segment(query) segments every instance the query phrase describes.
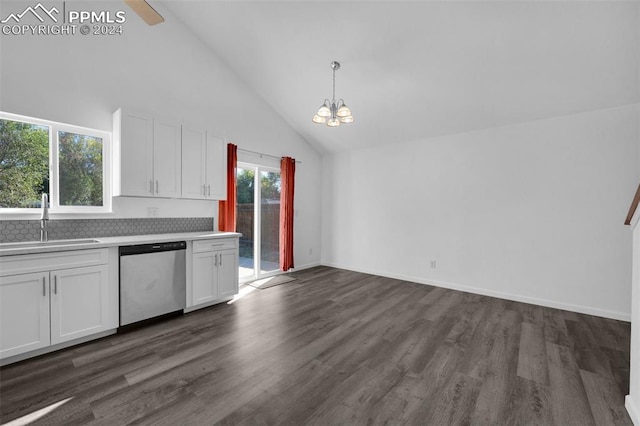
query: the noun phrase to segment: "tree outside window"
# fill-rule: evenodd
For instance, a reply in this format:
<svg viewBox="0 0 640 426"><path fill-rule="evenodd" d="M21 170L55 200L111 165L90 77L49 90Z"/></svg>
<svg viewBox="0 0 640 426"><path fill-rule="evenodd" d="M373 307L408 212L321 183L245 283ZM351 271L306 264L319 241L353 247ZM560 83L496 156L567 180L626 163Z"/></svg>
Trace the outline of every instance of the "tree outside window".
<svg viewBox="0 0 640 426"><path fill-rule="evenodd" d="M39 207L42 193L49 193L49 128L44 126L1 119L0 124L0 208L30 208Z"/></svg>
<svg viewBox="0 0 640 426"><path fill-rule="evenodd" d="M25 117L24 121L14 120L2 117L0 121L0 209L27 209L40 207L42 193L48 193L52 209L63 211L95 211L109 206L108 191L105 154L110 139L109 135L103 132L34 119L32 123ZM12 116L5 113L0 113L4 116Z"/></svg>

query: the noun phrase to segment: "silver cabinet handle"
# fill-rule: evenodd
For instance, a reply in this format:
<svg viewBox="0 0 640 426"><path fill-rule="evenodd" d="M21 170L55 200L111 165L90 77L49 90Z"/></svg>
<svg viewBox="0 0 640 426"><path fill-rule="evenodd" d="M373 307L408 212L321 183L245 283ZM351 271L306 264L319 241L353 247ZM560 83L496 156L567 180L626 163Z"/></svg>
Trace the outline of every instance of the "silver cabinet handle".
<svg viewBox="0 0 640 426"><path fill-rule="evenodd" d="M54 294L57 294L57 275L54 275Z"/></svg>
<svg viewBox="0 0 640 426"><path fill-rule="evenodd" d="M219 266L222 266L223 257L222 254L219 254L220 258Z"/></svg>
<svg viewBox="0 0 640 426"><path fill-rule="evenodd" d="M44 276L42 279L42 284L43 296L46 296L46 279Z"/></svg>
<svg viewBox="0 0 640 426"><path fill-rule="evenodd" d="M211 196L211 185L208 185L208 196Z"/></svg>
<svg viewBox="0 0 640 426"><path fill-rule="evenodd" d="M217 268L218 264L218 254L215 254L215 265Z"/></svg>
<svg viewBox="0 0 640 426"><path fill-rule="evenodd" d="M206 185L203 184L203 196L206 196Z"/></svg>
<svg viewBox="0 0 640 426"><path fill-rule="evenodd" d="M149 181L150 185L150 193L152 194L154 193L153 184L153 180L151 180Z"/></svg>
<svg viewBox="0 0 640 426"><path fill-rule="evenodd" d="M155 190L156 194L160 191L158 189L159 185L159 181L157 180L156 180L155 185L156 186Z"/></svg>

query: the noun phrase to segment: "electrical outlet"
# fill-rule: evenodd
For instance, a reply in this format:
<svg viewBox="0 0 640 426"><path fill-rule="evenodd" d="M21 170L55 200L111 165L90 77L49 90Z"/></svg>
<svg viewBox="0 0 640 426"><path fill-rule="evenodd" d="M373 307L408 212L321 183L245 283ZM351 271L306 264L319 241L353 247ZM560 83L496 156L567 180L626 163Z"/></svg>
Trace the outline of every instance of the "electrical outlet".
<svg viewBox="0 0 640 426"><path fill-rule="evenodd" d="M430 265L430 266L432 269L436 269L436 260L431 260Z"/></svg>
<svg viewBox="0 0 640 426"><path fill-rule="evenodd" d="M158 217L158 207L147 207L147 217Z"/></svg>

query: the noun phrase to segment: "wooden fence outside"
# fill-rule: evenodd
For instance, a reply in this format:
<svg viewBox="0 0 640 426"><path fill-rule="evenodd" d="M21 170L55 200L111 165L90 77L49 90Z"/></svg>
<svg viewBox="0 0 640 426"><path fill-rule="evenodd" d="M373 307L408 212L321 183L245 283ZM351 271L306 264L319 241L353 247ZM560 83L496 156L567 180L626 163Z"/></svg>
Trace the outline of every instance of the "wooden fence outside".
<svg viewBox="0 0 640 426"><path fill-rule="evenodd" d="M261 259L269 261L278 262L279 256L279 224L280 204L269 204L263 203L261 206ZM244 250L251 250L253 246L254 236L254 203L249 204L238 204L237 213L237 232L243 233L240 239L241 252Z"/></svg>

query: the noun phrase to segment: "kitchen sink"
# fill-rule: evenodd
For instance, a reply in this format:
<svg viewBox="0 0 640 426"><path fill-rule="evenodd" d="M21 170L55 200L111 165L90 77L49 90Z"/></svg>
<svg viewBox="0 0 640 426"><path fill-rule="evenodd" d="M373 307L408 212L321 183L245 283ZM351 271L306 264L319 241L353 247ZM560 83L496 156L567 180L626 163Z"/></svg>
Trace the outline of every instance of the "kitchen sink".
<svg viewBox="0 0 640 426"><path fill-rule="evenodd" d="M94 239L77 239L73 240L64 240L38 241L34 241L11 243L0 243L0 250L5 249L30 248L33 247L62 246L72 245L87 244L98 243L101 241Z"/></svg>

